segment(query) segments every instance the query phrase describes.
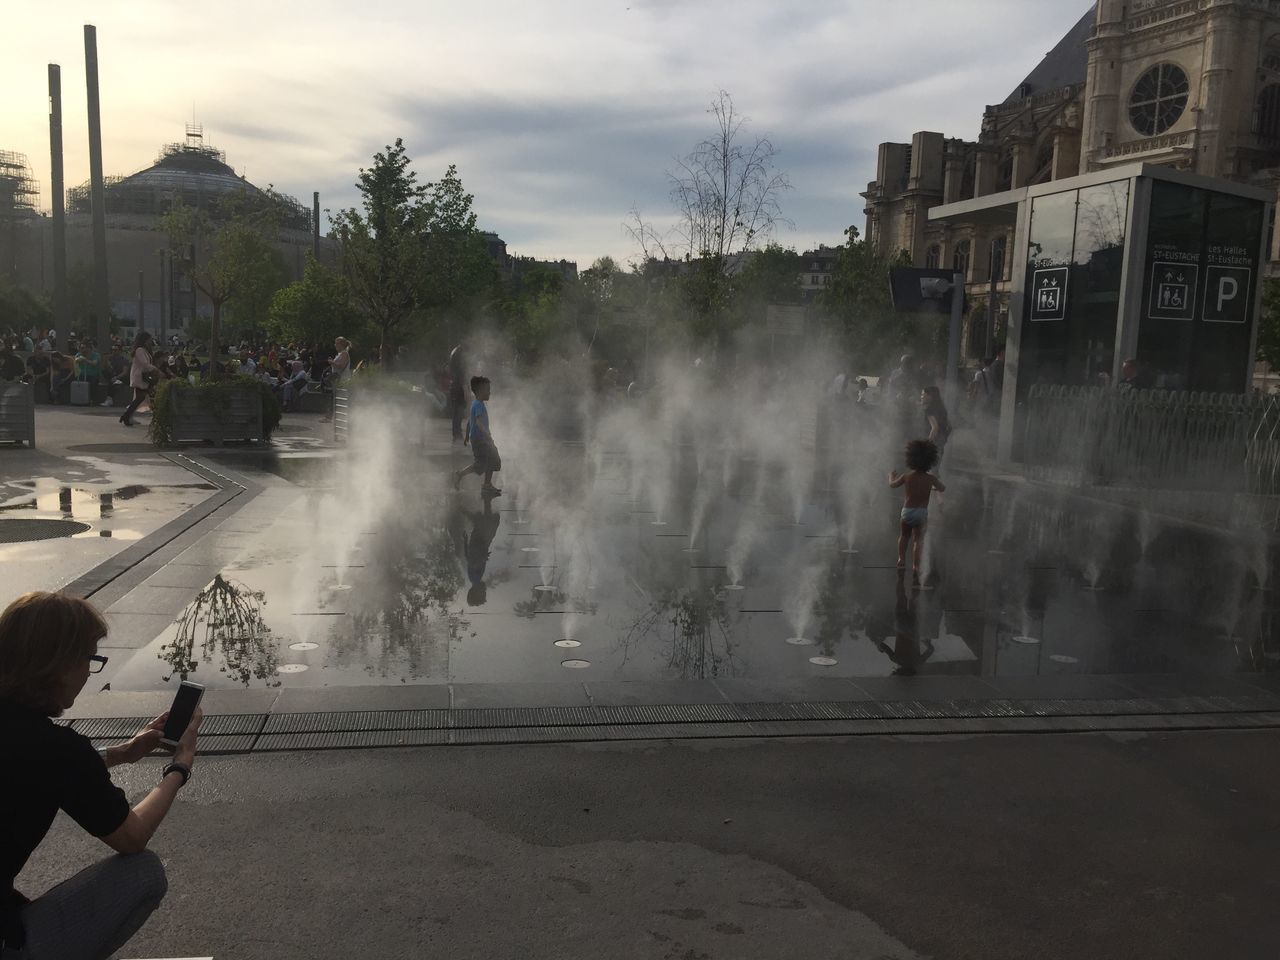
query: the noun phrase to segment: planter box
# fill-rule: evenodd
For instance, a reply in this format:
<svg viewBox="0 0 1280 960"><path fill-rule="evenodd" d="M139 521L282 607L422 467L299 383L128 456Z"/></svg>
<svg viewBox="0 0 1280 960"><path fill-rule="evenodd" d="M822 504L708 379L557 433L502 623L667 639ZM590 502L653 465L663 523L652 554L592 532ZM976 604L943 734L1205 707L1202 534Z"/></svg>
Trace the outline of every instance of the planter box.
<svg viewBox="0 0 1280 960"><path fill-rule="evenodd" d="M262 398L258 388L236 386L218 392L229 402L223 410L214 405L214 392L197 388L173 390L170 394L171 420L171 440L176 443L182 441L209 441L219 445L228 440L255 441L264 440Z"/></svg>
<svg viewBox="0 0 1280 960"><path fill-rule="evenodd" d="M25 443L31 447L35 446L34 392L31 384L21 383L0 383L0 442Z"/></svg>
<svg viewBox="0 0 1280 960"><path fill-rule="evenodd" d="M406 437L417 437L418 433L409 433L410 429L417 431L424 428L427 420L442 416L441 397L420 391L375 390L347 385L334 388L333 426L335 442L345 442L352 427L352 420L357 421L371 409L394 415L398 424L402 425Z"/></svg>

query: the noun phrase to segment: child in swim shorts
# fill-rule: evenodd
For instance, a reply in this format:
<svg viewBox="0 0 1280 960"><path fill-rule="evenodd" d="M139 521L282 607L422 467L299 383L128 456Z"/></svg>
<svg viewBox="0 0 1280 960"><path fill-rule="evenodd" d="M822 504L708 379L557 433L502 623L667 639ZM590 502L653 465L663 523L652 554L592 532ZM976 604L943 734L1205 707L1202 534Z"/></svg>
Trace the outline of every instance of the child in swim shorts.
<svg viewBox="0 0 1280 960"><path fill-rule="evenodd" d="M889 473L889 484L891 488L903 487L905 496L900 518L897 565L899 570L905 570L906 548L913 538L913 566L914 582L919 584L924 535L927 527L929 502L932 491L945 492L944 484L929 472L937 464L939 453L934 443L928 440L912 440L906 446L905 459L910 472L901 475L894 471Z"/></svg>

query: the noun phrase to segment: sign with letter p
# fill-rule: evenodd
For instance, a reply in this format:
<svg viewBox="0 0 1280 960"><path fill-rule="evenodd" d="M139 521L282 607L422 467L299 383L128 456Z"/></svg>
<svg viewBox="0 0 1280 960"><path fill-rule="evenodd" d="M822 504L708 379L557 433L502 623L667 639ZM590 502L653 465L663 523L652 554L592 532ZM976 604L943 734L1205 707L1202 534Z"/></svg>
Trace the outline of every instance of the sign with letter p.
<svg viewBox="0 0 1280 960"><path fill-rule="evenodd" d="M1246 323L1250 314L1252 286L1252 270L1248 267L1210 265L1207 269L1203 307L1203 321L1214 323Z"/></svg>

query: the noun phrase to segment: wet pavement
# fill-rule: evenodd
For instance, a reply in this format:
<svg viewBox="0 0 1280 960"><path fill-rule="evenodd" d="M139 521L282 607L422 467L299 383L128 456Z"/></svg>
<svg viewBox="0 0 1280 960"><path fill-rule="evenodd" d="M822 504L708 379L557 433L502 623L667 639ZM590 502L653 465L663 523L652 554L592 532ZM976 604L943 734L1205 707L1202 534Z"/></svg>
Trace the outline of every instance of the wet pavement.
<svg viewBox="0 0 1280 960"><path fill-rule="evenodd" d="M1193 674L1261 678L1276 659L1272 593L1268 586L1265 548L1118 512L1081 525L1077 509L1034 489L1010 490L958 475L934 514L922 583L895 569L896 505L892 492L875 490L851 509L832 491L817 488L796 513L749 495L763 484L746 463L725 496L704 504L673 498L658 510L628 487L633 465L622 456L604 457L568 509L512 481L503 496L486 502L472 489L452 493L446 471L457 456L441 452L416 459L412 479L387 483L387 510L344 510L340 458L221 456L229 470L264 470L286 479L294 497L276 513L229 519L206 547L221 565L192 603L111 679L115 690L151 690L184 676L218 687L298 687L433 683L770 682L839 678L862 680L909 676L976 680L1005 693L1020 693L1030 677L1061 690L1085 676ZM562 444L564 459L583 458L581 446Z"/></svg>
<svg viewBox="0 0 1280 960"><path fill-rule="evenodd" d="M472 477L455 493L449 472L469 462L438 421L423 444L371 429L343 449L327 444L321 426L303 421L267 450L205 448L184 456L68 452L55 477L7 481L0 520L74 520L74 539L0 546L6 592L51 586L46 568L29 561L49 550L73 578L131 537L144 537L221 487L244 493L94 597L112 623L112 660L102 681L113 693L164 691L185 676L221 691L327 690L438 685L526 685L528 705L593 703L615 684L647 684L650 702L703 702L720 698L798 699L837 682L844 697L885 696L911 680L910 697L958 698L1254 692L1271 688L1277 660L1271 548L1267 540L1214 530L1014 478L945 469L949 489L933 503L921 577L895 569L898 493L885 487L879 454L824 464L802 445L778 450L681 442L642 449L624 442L542 436L507 444L504 495L483 499Z"/></svg>

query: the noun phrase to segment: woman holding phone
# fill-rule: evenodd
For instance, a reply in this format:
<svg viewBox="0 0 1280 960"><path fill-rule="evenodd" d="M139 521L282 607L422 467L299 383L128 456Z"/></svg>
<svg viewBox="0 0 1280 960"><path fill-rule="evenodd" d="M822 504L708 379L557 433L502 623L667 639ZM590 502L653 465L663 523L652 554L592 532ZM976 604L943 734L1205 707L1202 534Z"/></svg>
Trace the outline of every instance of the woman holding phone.
<svg viewBox="0 0 1280 960"><path fill-rule="evenodd" d="M6 786L0 789L0 821L6 826L0 837L0 958L105 960L128 942L160 902L167 889L164 867L147 846L180 790L190 777L202 713L197 708L157 786L131 809L122 790L111 782L108 767L140 760L158 747L167 714L157 718L126 743L96 751L88 738L52 720L71 707L92 673L100 671L108 659L96 651L108 628L103 618L87 601L59 593L29 592L13 602L0 615L0 727L5 745ZM117 853L74 875L31 902L17 892L13 882L49 830L59 809Z"/></svg>

